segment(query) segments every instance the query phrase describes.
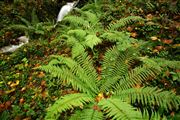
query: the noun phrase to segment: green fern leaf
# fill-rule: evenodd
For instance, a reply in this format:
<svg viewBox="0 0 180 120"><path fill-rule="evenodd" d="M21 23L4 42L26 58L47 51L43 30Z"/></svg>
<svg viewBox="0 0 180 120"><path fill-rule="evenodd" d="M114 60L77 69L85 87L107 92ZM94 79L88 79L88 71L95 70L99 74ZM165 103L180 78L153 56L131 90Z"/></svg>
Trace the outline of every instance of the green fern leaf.
<svg viewBox="0 0 180 120"><path fill-rule="evenodd" d="M79 93L75 93L77 94L72 94L64 96L57 100L53 105L54 106L49 107L47 113L46 118L45 116L45 120L51 120L56 119L60 116L60 112L61 113L64 111L71 109L75 107L82 106L82 105L88 103L86 102L91 102L93 99L89 96L87 94Z"/></svg>
<svg viewBox="0 0 180 120"><path fill-rule="evenodd" d="M85 20L83 19L85 18L74 16L67 16L62 20L65 21L66 21L70 23L74 26L83 26L87 28L88 26L89 28L89 22Z"/></svg>
<svg viewBox="0 0 180 120"><path fill-rule="evenodd" d="M31 26L33 25L29 22L31 21L29 21L24 18L20 16L16 16L27 26Z"/></svg>
<svg viewBox="0 0 180 120"><path fill-rule="evenodd" d="M75 43L72 47L72 57L74 58L78 56L83 53L84 53L85 49L84 50L84 46L81 46L83 45L79 43Z"/></svg>
<svg viewBox="0 0 180 120"><path fill-rule="evenodd" d="M85 42L86 46L90 47L92 50L94 46L102 42L101 39L100 39L95 35L87 35L85 39L86 39Z"/></svg>
<svg viewBox="0 0 180 120"><path fill-rule="evenodd" d="M84 109L82 112L81 116L81 120L103 120L103 113L100 111L95 110L91 109Z"/></svg>
<svg viewBox="0 0 180 120"><path fill-rule="evenodd" d="M116 95L120 97L118 98L125 99L130 99L132 103L135 103L137 100L137 102L142 104L143 105L157 105L161 107L161 108L165 108L168 112L168 109L176 108L177 109L179 108L180 100L180 98L177 96L172 92L167 91L163 91L160 89L155 88L151 87L144 87L142 88L133 88L121 91L116 91Z"/></svg>
<svg viewBox="0 0 180 120"><path fill-rule="evenodd" d="M68 31L68 33L66 34L71 35L72 35L76 38L82 39L86 36L86 32L84 30L80 29L77 29L73 30Z"/></svg>
<svg viewBox="0 0 180 120"><path fill-rule="evenodd" d="M31 23L34 25L38 23L39 23L39 21L38 17L36 13L36 9L34 7L31 14Z"/></svg>
<svg viewBox="0 0 180 120"><path fill-rule="evenodd" d="M123 102L119 99L113 98L110 98L102 100L97 104L100 105L104 112L108 113L107 114L106 116L110 118L112 118L112 120L138 120L142 118L141 113L138 111L133 107L129 104L125 102Z"/></svg>
<svg viewBox="0 0 180 120"><path fill-rule="evenodd" d="M34 31L34 28L25 26L26 25L16 24L18 25L13 25L9 26L9 29L17 30L24 31Z"/></svg>
<svg viewBox="0 0 180 120"><path fill-rule="evenodd" d="M173 68L176 69L180 69L180 61L172 61L161 58L150 58L153 60L156 62L158 62L156 63L160 65L158 66L167 67Z"/></svg>
<svg viewBox="0 0 180 120"><path fill-rule="evenodd" d="M115 88L116 91L120 90L124 90L135 86L136 84L140 84L147 80L155 78L160 72L158 69L146 67L136 67L136 68L130 71L126 74L124 76L115 87Z"/></svg>
<svg viewBox="0 0 180 120"><path fill-rule="evenodd" d="M109 30L113 30L124 27L128 25L133 23L134 22L144 21L144 19L142 17L138 16L129 16L125 18L122 18L118 21L115 23L111 23L108 28Z"/></svg>

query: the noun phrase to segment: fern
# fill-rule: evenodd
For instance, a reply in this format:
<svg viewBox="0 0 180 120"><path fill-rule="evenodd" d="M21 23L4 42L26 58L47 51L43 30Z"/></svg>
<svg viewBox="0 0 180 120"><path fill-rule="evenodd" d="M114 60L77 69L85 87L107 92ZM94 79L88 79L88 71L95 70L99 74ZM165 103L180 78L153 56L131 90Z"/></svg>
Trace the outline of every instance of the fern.
<svg viewBox="0 0 180 120"><path fill-rule="evenodd" d="M144 87L140 88L133 88L125 90L116 91L115 94L120 97L117 98L128 100L126 99L130 99L132 103L136 103L136 102L140 103L144 106L149 105L157 105L163 108L168 111L168 109L171 109L172 111L172 107L178 109L178 104L180 104L180 100L174 93L167 91L163 91L154 87Z"/></svg>
<svg viewBox="0 0 180 120"><path fill-rule="evenodd" d="M55 58L47 65L39 68L49 73L54 78L58 78L62 81L70 85L75 89L82 93L67 95L58 99L53 106L50 107L47 113L46 118L51 119L57 119L61 112L80 106L85 105L86 102L90 102L90 106L86 105L83 110L74 113L70 119L72 120L81 119L88 119L88 120L109 118L116 119L149 119L150 115L143 117L137 109L131 106L131 103L137 103L142 105L142 109L146 111L146 108L152 108L157 105L161 110L167 110L178 109L180 101L180 97L174 94L174 93L151 87L136 88L136 84L144 84L146 80L152 79L156 77L161 70L159 64L156 63L156 61L151 60L145 63L142 58L138 56L138 51L134 54L134 49L130 48L123 52L114 47L106 52L103 64L102 74L101 75L102 77L100 81L98 81L98 75L95 70L93 66L93 62L87 54L88 53L83 53L73 58L74 59L60 56L52 56ZM153 114L152 118L157 118L159 117ZM163 115L163 114L157 113L157 115ZM154 114L158 111L153 111ZM153 65L150 65L151 62ZM152 66L156 65L156 67Z"/></svg>
<svg viewBox="0 0 180 120"><path fill-rule="evenodd" d="M110 99L100 101L99 103L100 107L101 105L103 110L104 111L108 114L106 116L110 117L114 120L138 120L142 118L141 115L142 114L133 107L127 103L126 102L122 102L120 99L112 98L108 98Z"/></svg>
<svg viewBox="0 0 180 120"><path fill-rule="evenodd" d="M89 22L88 21L83 19L82 17L74 16L66 16L63 20L63 21L67 21L67 22L71 23L72 26L82 26L86 28L90 27L89 26Z"/></svg>
<svg viewBox="0 0 180 120"><path fill-rule="evenodd" d="M146 7L147 9L152 11L155 10L156 7L155 6L152 2L148 1L147 3L146 1Z"/></svg>
<svg viewBox="0 0 180 120"><path fill-rule="evenodd" d="M103 118L103 113L100 111L95 110L91 109L85 109L81 111L79 111L77 110L70 118L70 120L102 120Z"/></svg>
<svg viewBox="0 0 180 120"><path fill-rule="evenodd" d="M81 106L87 102L93 101L91 100L93 99L85 94L81 93L75 93L77 94L73 94L67 95L63 97L62 97L54 103L55 104L48 109L48 113L45 118L45 120L57 119L58 118L60 114L58 114L69 109L73 109L71 108Z"/></svg>
<svg viewBox="0 0 180 120"><path fill-rule="evenodd" d="M145 80L156 78L155 77L161 72L153 68L139 67L138 67L136 68L133 70L132 70L125 74L123 78L121 78L119 84L116 84L115 89L118 90L122 90L127 89L133 87L138 84L142 84Z"/></svg>
<svg viewBox="0 0 180 120"><path fill-rule="evenodd" d="M109 24L108 28L109 30L113 30L124 27L128 25L133 23L134 22L144 21L145 20L141 17L137 16L129 16L125 18L122 18L118 21L115 23L113 23Z"/></svg>
<svg viewBox="0 0 180 120"><path fill-rule="evenodd" d="M94 46L100 43L101 43L101 38L100 40L97 36L96 38L96 35L90 35L86 36L85 40L86 38L85 42L86 46L90 47L92 50Z"/></svg>
<svg viewBox="0 0 180 120"><path fill-rule="evenodd" d="M161 58L152 58L152 60L153 60L159 64L159 66L166 67L175 68L176 69L180 69L180 62L178 61L172 61Z"/></svg>
<svg viewBox="0 0 180 120"><path fill-rule="evenodd" d="M96 84L95 86L95 82L97 75L94 71L96 70L94 69L92 69L91 64L84 64L89 66L85 67L87 70L84 70L84 65L74 61L73 60L69 58L65 58L60 56L53 56L55 57L59 60L58 61L54 61L57 63L55 64L53 60L53 66L52 64L45 66L44 66L39 69L45 70L47 72L52 72L52 75L57 77L63 80L68 80L67 82L71 84L74 88L79 89L92 95L92 94L96 93L97 89ZM87 61L87 62L91 60L87 57L88 56L87 55L83 55L87 58L82 60L84 61L83 62ZM95 73L94 74L90 74L88 73L89 71L87 68L87 67L91 68L91 72ZM80 57L76 57L77 61L81 61L82 58ZM81 55L82 57L84 56L82 55ZM62 69L59 69L60 68ZM67 71L69 72L66 72ZM75 80L77 81L74 81Z"/></svg>
<svg viewBox="0 0 180 120"><path fill-rule="evenodd" d="M85 30L79 29L75 29L73 30L69 30L67 34L70 35L74 36L76 38L83 39L86 35L87 34Z"/></svg>
<svg viewBox="0 0 180 120"><path fill-rule="evenodd" d="M86 34L88 33L84 30L74 29L76 30L72 30L68 31L68 35L66 35L67 40L66 43L70 46L72 47L72 57L74 58L82 53L84 53L85 49L87 48L91 48L93 51L94 46L95 46L103 41L94 34Z"/></svg>
<svg viewBox="0 0 180 120"><path fill-rule="evenodd" d="M106 40L106 41L115 42L116 42L116 44L120 50L121 49L123 51L130 47L132 47L134 43L138 43L137 40L136 40L132 38L130 38L130 34L123 32L114 31L112 32L106 32L100 36L102 38Z"/></svg>

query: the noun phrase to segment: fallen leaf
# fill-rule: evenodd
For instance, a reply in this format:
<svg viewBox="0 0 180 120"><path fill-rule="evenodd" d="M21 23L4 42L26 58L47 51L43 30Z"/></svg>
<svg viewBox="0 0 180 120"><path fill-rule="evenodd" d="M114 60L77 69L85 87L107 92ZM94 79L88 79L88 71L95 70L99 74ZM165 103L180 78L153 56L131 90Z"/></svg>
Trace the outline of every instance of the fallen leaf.
<svg viewBox="0 0 180 120"><path fill-rule="evenodd" d="M43 78L45 76L44 72L40 72L38 75L39 78Z"/></svg>
<svg viewBox="0 0 180 120"><path fill-rule="evenodd" d="M151 39L153 41L155 41L159 39L155 36L152 36Z"/></svg>
<svg viewBox="0 0 180 120"><path fill-rule="evenodd" d="M0 90L0 95L1 97L4 93L4 91L2 90Z"/></svg>
<svg viewBox="0 0 180 120"><path fill-rule="evenodd" d="M11 101L6 101L5 104L5 108L8 109L11 107Z"/></svg>
<svg viewBox="0 0 180 120"><path fill-rule="evenodd" d="M148 14L146 17L147 20L152 20L153 16L152 14Z"/></svg>
<svg viewBox="0 0 180 120"><path fill-rule="evenodd" d="M154 48L153 53L159 53L159 50L155 49Z"/></svg>
<svg viewBox="0 0 180 120"><path fill-rule="evenodd" d="M161 41L166 44L170 44L174 41L169 39L165 39Z"/></svg>
<svg viewBox="0 0 180 120"><path fill-rule="evenodd" d="M127 26L127 31L132 32L133 30L133 28L129 26L128 28Z"/></svg>
<svg viewBox="0 0 180 120"><path fill-rule="evenodd" d="M8 94L11 93L15 91L15 88L12 89L4 92L6 93L4 94Z"/></svg>
<svg viewBox="0 0 180 120"><path fill-rule="evenodd" d="M180 47L180 44L175 44L171 47L175 48Z"/></svg>
<svg viewBox="0 0 180 120"><path fill-rule="evenodd" d="M136 32L132 32L130 36L134 38L137 37L137 33Z"/></svg>
<svg viewBox="0 0 180 120"><path fill-rule="evenodd" d="M100 74L102 70L102 68L101 67L97 67L97 71L99 75Z"/></svg>
<svg viewBox="0 0 180 120"><path fill-rule="evenodd" d="M19 80L15 80L17 81L13 83L11 83L10 87L12 87L12 88L18 85L19 85Z"/></svg>
<svg viewBox="0 0 180 120"><path fill-rule="evenodd" d="M24 98L22 98L19 100L19 104L23 104L25 102Z"/></svg>
<svg viewBox="0 0 180 120"><path fill-rule="evenodd" d="M46 86L46 81L44 80L41 81L41 86L44 87Z"/></svg>
<svg viewBox="0 0 180 120"><path fill-rule="evenodd" d="M165 48L163 47L165 46L156 46L155 49L157 49L159 51Z"/></svg>

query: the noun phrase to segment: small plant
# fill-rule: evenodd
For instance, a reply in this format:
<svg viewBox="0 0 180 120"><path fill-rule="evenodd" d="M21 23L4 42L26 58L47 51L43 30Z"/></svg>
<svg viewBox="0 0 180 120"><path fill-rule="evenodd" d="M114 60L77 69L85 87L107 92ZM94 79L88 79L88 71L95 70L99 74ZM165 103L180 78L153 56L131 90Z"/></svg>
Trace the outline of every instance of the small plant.
<svg viewBox="0 0 180 120"><path fill-rule="evenodd" d="M24 18L20 16L16 16L25 24L14 24L9 26L8 29L11 29L21 31L25 33L25 35L31 37L32 39L35 33L36 37L37 35L41 35L42 36L46 34L51 30L53 29L53 25L49 22L39 22L38 16L36 15L35 10L34 8L32 11L31 17L31 21L29 21Z"/></svg>

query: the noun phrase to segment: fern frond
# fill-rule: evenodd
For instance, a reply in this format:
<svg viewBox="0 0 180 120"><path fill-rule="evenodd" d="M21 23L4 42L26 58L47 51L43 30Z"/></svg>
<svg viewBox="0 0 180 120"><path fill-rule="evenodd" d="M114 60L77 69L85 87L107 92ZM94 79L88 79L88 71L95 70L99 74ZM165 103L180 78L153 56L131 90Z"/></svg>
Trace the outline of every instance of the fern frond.
<svg viewBox="0 0 180 120"><path fill-rule="evenodd" d="M81 53L82 55L85 51L85 49L83 45L77 42L73 44L75 45L72 46L72 57L74 58L80 55Z"/></svg>
<svg viewBox="0 0 180 120"><path fill-rule="evenodd" d="M80 120L81 118L82 111L78 110L76 110L74 114L73 113L69 119L70 120Z"/></svg>
<svg viewBox="0 0 180 120"><path fill-rule="evenodd" d="M115 91L123 90L133 87L137 84L140 84L147 80L155 78L160 72L159 70L154 68L148 67L143 67L139 66L141 67L136 67L136 68L130 71L121 78L123 79L120 79L118 84L115 87Z"/></svg>
<svg viewBox="0 0 180 120"><path fill-rule="evenodd" d="M50 73L51 77L53 78L57 78L63 82L65 82L67 85L70 84L74 87L73 88L84 92L85 93L92 95L93 94L91 90L87 84L86 84L77 77L75 76L74 75L71 70L70 70L66 67L65 66L57 67L59 66L57 65L61 63L58 61L58 64L50 65L52 64L49 64L45 66L40 67L39 69L40 69L48 73Z"/></svg>
<svg viewBox="0 0 180 120"><path fill-rule="evenodd" d="M93 110L92 108L90 109L85 109L82 111L81 118L80 120L103 120L103 113L101 111Z"/></svg>
<svg viewBox="0 0 180 120"><path fill-rule="evenodd" d="M125 99L131 99L129 100L133 103L137 102L142 104L143 105L157 105L164 109L168 111L168 109L172 110L172 108L174 108L178 109L179 107L180 101L180 97L175 95L175 93L168 91L162 91L162 89L158 89L154 87L143 87L141 88L133 88L121 91L116 91L115 94L120 97L118 98Z"/></svg>
<svg viewBox="0 0 180 120"><path fill-rule="evenodd" d="M152 11L155 10L155 6L152 2L148 1L147 3L146 1L146 5L147 9Z"/></svg>
<svg viewBox="0 0 180 120"><path fill-rule="evenodd" d="M81 55L76 57L75 59L76 61L84 70L90 77L90 78L94 79L92 81L96 83L97 78L98 76L95 69L93 65L93 60L89 57L87 53L83 53L85 54L81 54ZM90 80L89 82L91 82Z"/></svg>
<svg viewBox="0 0 180 120"><path fill-rule="evenodd" d="M16 16L27 26L32 26L32 25L29 21L24 18L20 16Z"/></svg>
<svg viewBox="0 0 180 120"><path fill-rule="evenodd" d="M49 120L56 119L60 116L60 112L61 114L62 112L67 110L72 109L75 107L82 106L82 105L88 103L86 102L90 102L94 100L89 96L86 94L81 93L78 93L74 94L66 95L57 100L50 108L49 106L47 113L45 117L45 120Z"/></svg>
<svg viewBox="0 0 180 120"><path fill-rule="evenodd" d="M24 31L34 31L34 28L29 26L30 27L28 27L24 25L18 24L16 25L12 25L8 27L10 29Z"/></svg>
<svg viewBox="0 0 180 120"><path fill-rule="evenodd" d="M97 77L96 76L95 69L91 69L91 71L94 71L95 75L94 74L90 74L87 69L88 67L92 68L92 65L90 64L84 64L82 65L77 62L74 60L73 59L60 56L54 56L59 62L56 64L49 64L45 66L40 67L40 69L45 71L49 73L54 77L58 77L60 79L64 81L64 80L68 83L70 84L75 88L88 94L95 95L93 94L97 93L98 89L96 85L96 81ZM83 60L78 59L82 57L85 62L88 58L89 59L85 53L84 55L80 55L80 57L77 57L77 61L79 61ZM87 67L84 67L85 66Z"/></svg>
<svg viewBox="0 0 180 120"><path fill-rule="evenodd" d="M107 98L109 99L104 99L99 102L98 105L100 105L104 112L108 114L105 115L109 118L112 118L112 120L138 120L142 118L141 114L142 113L138 111L129 104L125 102L123 102L119 99L113 98Z"/></svg>
<svg viewBox="0 0 180 120"><path fill-rule="evenodd" d="M102 80L100 81L101 83L101 91L108 91L114 87L119 80L121 80L124 75L128 73L129 70L128 70L132 63L134 63L135 59L137 54L136 54L130 50L124 51L120 51L115 47L113 48L108 50L105 54L104 61L103 59L103 64L102 69L103 67L102 74Z"/></svg>
<svg viewBox="0 0 180 120"><path fill-rule="evenodd" d="M86 31L85 31L81 29L76 29L74 30L69 30L67 34L69 35L73 35L74 37L79 39L83 39L86 35L87 34Z"/></svg>
<svg viewBox="0 0 180 120"><path fill-rule="evenodd" d="M161 116L158 112L150 111L151 115L149 115L148 110L145 109L145 111L144 109L142 115L143 113L143 120L166 120L168 119L164 116Z"/></svg>
<svg viewBox="0 0 180 120"><path fill-rule="evenodd" d="M39 21L38 17L36 13L36 9L34 7L31 14L31 23L34 25L38 23L39 23Z"/></svg>
<svg viewBox="0 0 180 120"><path fill-rule="evenodd" d="M86 12L82 12L82 14L84 17L85 19L86 17L86 21L87 20L93 25L97 24L99 21L99 20L96 14L93 13L89 11L84 11Z"/></svg>
<svg viewBox="0 0 180 120"><path fill-rule="evenodd" d="M163 67L168 67L176 69L180 69L180 61L172 61L161 58L150 58L153 60L160 66Z"/></svg>
<svg viewBox="0 0 180 120"><path fill-rule="evenodd" d="M92 50L94 46L102 42L102 40L95 35L87 35L85 39L85 45L91 48Z"/></svg>
<svg viewBox="0 0 180 120"><path fill-rule="evenodd" d="M113 30L124 27L128 25L133 23L134 22L144 21L144 19L142 17L138 16L129 16L125 18L122 18L118 21L115 23L113 23L109 24L109 25L108 29L111 30Z"/></svg>
<svg viewBox="0 0 180 120"><path fill-rule="evenodd" d="M128 48L132 47L134 43L137 43L137 40L132 38L130 38L130 34L124 32L120 32L115 31L111 32L107 32L101 35L100 37L101 37L107 41L113 42L117 42L116 43L119 49L123 51L127 49Z"/></svg>
<svg viewBox="0 0 180 120"><path fill-rule="evenodd" d="M90 27L89 26L89 22L85 20L84 19L83 17L73 16L67 16L62 20L65 21L66 21L70 23L74 26L84 26L86 28Z"/></svg>
<svg viewBox="0 0 180 120"><path fill-rule="evenodd" d="M93 108L95 104L96 104L97 108L98 106L96 103L91 103L93 104L87 105L86 108L85 106L83 110L76 110L74 114L72 114L69 120L103 120L104 118L102 111L96 110Z"/></svg>

